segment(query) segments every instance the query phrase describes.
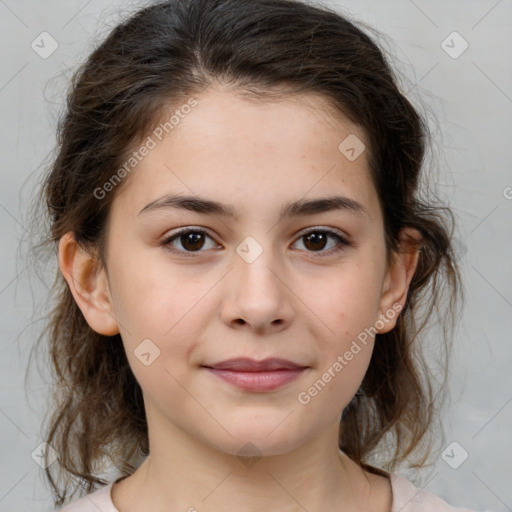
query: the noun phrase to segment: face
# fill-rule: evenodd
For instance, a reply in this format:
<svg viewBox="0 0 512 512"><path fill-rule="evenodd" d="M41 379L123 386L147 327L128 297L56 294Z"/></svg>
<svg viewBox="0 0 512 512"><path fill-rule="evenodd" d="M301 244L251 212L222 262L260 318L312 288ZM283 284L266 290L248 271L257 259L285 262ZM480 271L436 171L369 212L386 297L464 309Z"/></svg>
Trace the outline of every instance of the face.
<svg viewBox="0 0 512 512"><path fill-rule="evenodd" d="M366 152L349 159L338 147L349 135L365 142L364 132L347 120L328 116L333 111L321 96L306 95L277 102L249 101L226 91L209 90L169 134L140 161L116 196L109 216L107 262L109 294L112 309L133 373L141 386L153 432L177 427L208 446L234 455L247 443L253 443L263 455L285 453L318 436L337 423L341 413L359 388L371 358L376 322L387 314L397 297L386 263L383 223L377 193L370 179ZM300 368L253 373L218 369L218 363L235 358L284 359ZM180 207L169 196L189 197L223 204L234 216L209 208ZM342 199L308 208L306 202L336 197ZM386 320L384 329L380 321L380 333L393 328L394 320Z"/></svg>

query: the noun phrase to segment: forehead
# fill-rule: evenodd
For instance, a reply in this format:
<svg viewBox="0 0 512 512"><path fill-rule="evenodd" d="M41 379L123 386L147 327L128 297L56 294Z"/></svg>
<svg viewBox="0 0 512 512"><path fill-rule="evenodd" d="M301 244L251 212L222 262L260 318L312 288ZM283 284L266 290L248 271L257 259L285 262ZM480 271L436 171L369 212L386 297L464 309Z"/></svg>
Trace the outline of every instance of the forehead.
<svg viewBox="0 0 512 512"><path fill-rule="evenodd" d="M282 95L287 93L279 90L266 96L258 96L241 91L211 88L197 98L198 106L181 120L178 127L170 133L178 139L192 135L205 140L217 140L236 148L238 144L249 145L251 141L260 147L265 143L274 148L282 144L285 150L293 150L293 143L304 151L319 148L320 141L314 135L319 133L325 138L328 131L333 138L325 141L326 145L335 142L342 132L357 133L361 139L365 137L361 128L352 123L335 108L328 98L317 93L295 94Z"/></svg>
<svg viewBox="0 0 512 512"><path fill-rule="evenodd" d="M365 205L372 215L376 214L375 208L376 195L367 166L367 156L364 151L355 159L348 159L340 148L346 139L359 141L362 148L366 143L364 133L361 128L343 117L326 98L317 94L305 94L276 99L249 99L231 91L211 89L195 98L197 105L179 117L179 121L163 140L158 140L153 133L148 134L156 144L134 168L127 184L113 203L130 205L133 214L137 214L145 205L166 193L196 195L239 206L236 212L242 215L253 206L263 214L262 208L270 208L273 202L278 210L286 202L296 201L309 195L317 197L339 193Z"/></svg>

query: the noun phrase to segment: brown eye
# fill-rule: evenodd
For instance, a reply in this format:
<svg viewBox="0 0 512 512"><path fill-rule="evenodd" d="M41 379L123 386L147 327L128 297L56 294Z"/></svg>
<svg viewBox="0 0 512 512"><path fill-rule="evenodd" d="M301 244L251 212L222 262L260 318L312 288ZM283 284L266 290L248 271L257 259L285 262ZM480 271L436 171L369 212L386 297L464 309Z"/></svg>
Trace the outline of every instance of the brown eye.
<svg viewBox="0 0 512 512"><path fill-rule="evenodd" d="M331 230L326 230L314 229L302 235L298 240L304 240L303 244L306 248L307 252L316 252L321 254L319 255L329 255L344 249L346 246L350 246L351 244L337 233ZM324 250L328 244L330 239L337 241L328 250Z"/></svg>
<svg viewBox="0 0 512 512"><path fill-rule="evenodd" d="M203 234L196 232L190 232L183 234L179 235L180 241L183 247L187 250L193 251L196 250L201 249L204 244L204 238Z"/></svg>
<svg viewBox="0 0 512 512"><path fill-rule="evenodd" d="M162 243L163 246L171 246L172 251L187 255L187 253L204 252L200 250L204 248L206 239L213 239L203 230L186 228L165 239ZM182 249L176 248L175 243L177 241L181 245ZM214 248L215 244L213 244Z"/></svg>
<svg viewBox="0 0 512 512"><path fill-rule="evenodd" d="M353 245L335 231L323 229L314 229L302 235L298 240L304 240L303 244L305 248L306 252L312 253L316 256L328 256L338 252L351 245ZM214 240L204 230L200 229L185 228L166 238L161 245L168 247L173 252L188 256L193 256L197 253L203 252L207 239ZM335 240L329 249L325 250L331 240ZM214 244L209 248L219 247ZM179 243L181 248L175 246Z"/></svg>
<svg viewBox="0 0 512 512"><path fill-rule="evenodd" d="M324 249L328 241L328 237L325 233L321 232L314 232L303 236L306 241L307 241L305 245L310 249L315 251Z"/></svg>

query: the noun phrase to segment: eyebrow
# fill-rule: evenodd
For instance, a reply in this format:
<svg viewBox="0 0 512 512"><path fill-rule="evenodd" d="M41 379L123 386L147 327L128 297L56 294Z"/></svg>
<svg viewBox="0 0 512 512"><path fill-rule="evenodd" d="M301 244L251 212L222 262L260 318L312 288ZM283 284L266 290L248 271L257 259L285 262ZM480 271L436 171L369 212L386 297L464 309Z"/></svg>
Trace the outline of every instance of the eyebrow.
<svg viewBox="0 0 512 512"><path fill-rule="evenodd" d="M191 211L202 214L220 216L233 219L239 221L239 215L234 207L212 200L195 196L166 195L147 204L137 215L158 210L171 208ZM280 216L280 220L297 216L304 216L338 210L350 212L362 216L370 217L368 211L359 203L351 198L340 196L329 196L329 197L304 200L299 200L295 202L286 203L281 210Z"/></svg>

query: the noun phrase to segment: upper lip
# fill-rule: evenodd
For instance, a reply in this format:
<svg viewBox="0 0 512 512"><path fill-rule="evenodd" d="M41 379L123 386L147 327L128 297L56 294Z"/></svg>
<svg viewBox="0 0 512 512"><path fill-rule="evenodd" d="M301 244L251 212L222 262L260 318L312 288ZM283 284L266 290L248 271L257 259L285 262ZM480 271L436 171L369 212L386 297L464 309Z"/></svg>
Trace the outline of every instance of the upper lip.
<svg viewBox="0 0 512 512"><path fill-rule="evenodd" d="M237 358L219 362L214 364L204 365L205 367L223 370L242 371L250 371L254 372L261 371L271 371L285 369L299 369L307 367L285 359L277 358L270 358L260 361L247 358Z"/></svg>

